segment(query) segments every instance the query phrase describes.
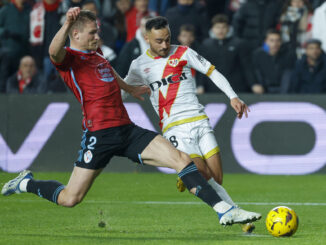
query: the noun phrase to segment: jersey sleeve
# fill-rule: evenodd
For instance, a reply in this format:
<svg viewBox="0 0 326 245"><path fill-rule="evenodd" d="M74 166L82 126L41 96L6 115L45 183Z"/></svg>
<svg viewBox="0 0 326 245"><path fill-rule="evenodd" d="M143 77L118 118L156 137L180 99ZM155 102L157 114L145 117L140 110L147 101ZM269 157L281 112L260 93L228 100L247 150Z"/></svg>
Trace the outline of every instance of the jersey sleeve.
<svg viewBox="0 0 326 245"><path fill-rule="evenodd" d="M127 84L136 86L137 85L143 85L145 84L139 69L137 60L133 60L130 67L127 75L124 80Z"/></svg>
<svg viewBox="0 0 326 245"><path fill-rule="evenodd" d="M215 68L215 66L213 65L207 60L191 48L188 48L187 52L186 53L186 58L190 67L196 70L205 75L210 76L213 71Z"/></svg>
<svg viewBox="0 0 326 245"><path fill-rule="evenodd" d="M55 67L59 70L66 71L70 68L74 61L74 56L70 51L69 53L69 49L66 49L66 53L63 61L59 63L56 63L51 60Z"/></svg>

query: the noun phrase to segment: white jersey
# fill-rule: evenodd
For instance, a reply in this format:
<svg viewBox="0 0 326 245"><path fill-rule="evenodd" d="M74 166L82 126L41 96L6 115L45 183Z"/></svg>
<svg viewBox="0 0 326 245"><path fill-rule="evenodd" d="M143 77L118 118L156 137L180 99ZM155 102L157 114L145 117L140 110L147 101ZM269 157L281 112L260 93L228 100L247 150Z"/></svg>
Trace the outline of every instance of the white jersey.
<svg viewBox="0 0 326 245"><path fill-rule="evenodd" d="M196 95L196 87L194 75L194 69L209 76L215 68L212 64L190 48L185 46L171 45L170 54L166 57L154 57L150 55L149 51L143 54L133 61L131 65L127 76L124 81L131 85L146 85L150 87L151 91L150 99L153 106L160 118L160 125L163 133L170 128L174 126L207 118L203 105L200 104Z"/></svg>

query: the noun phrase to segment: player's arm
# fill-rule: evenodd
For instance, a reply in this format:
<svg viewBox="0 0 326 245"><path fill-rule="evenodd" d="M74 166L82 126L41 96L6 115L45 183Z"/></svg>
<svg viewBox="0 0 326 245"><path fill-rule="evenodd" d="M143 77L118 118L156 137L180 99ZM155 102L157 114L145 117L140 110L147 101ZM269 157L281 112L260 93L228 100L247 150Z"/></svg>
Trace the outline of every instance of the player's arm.
<svg viewBox="0 0 326 245"><path fill-rule="evenodd" d="M66 54L66 50L64 48L71 27L75 21L78 17L80 12L80 8L79 7L75 7L69 9L66 14L66 19L63 25L56 34L52 40L50 45L49 48L49 53L51 60L55 63L61 63L64 59Z"/></svg>
<svg viewBox="0 0 326 245"><path fill-rule="evenodd" d="M145 99L141 96L144 94L150 94L150 88L144 85L142 86L134 86L127 84L113 68L112 68L114 72L116 79L121 89L122 89L136 98L143 101Z"/></svg>
<svg viewBox="0 0 326 245"><path fill-rule="evenodd" d="M239 99L237 95L232 88L230 84L224 76L219 72L215 69L214 69L208 77L210 78L215 85L229 97L231 105L233 108L237 113L238 118L241 119L244 113L247 118L248 116L248 112L250 111L248 107L243 101Z"/></svg>

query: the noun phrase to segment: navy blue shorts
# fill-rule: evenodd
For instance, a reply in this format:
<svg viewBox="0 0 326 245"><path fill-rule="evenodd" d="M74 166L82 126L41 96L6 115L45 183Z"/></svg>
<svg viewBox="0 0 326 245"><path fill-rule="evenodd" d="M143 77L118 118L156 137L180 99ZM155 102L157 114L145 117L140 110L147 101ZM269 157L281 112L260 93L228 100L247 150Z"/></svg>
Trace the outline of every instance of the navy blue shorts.
<svg viewBox="0 0 326 245"><path fill-rule="evenodd" d="M134 124L130 124L122 126L104 129L92 132L85 130L81 142L81 149L79 152L79 157L75 164L78 167L90 169L100 169L105 167L109 162L113 156L122 156L127 157L133 161L143 164L140 155L147 146L158 134L158 133L142 128Z"/></svg>

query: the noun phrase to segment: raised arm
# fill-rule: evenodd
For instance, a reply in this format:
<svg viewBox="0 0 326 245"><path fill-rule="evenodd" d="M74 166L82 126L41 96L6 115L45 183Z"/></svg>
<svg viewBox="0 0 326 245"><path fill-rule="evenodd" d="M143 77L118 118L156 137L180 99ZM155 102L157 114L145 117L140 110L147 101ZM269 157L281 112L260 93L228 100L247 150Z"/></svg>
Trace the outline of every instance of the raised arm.
<svg viewBox="0 0 326 245"><path fill-rule="evenodd" d="M49 48L49 54L52 61L56 63L61 63L64 59L66 54L66 50L64 48L71 27L79 15L80 11L80 7L75 7L69 9L66 14L66 19L63 25L56 34L52 40L50 45Z"/></svg>

